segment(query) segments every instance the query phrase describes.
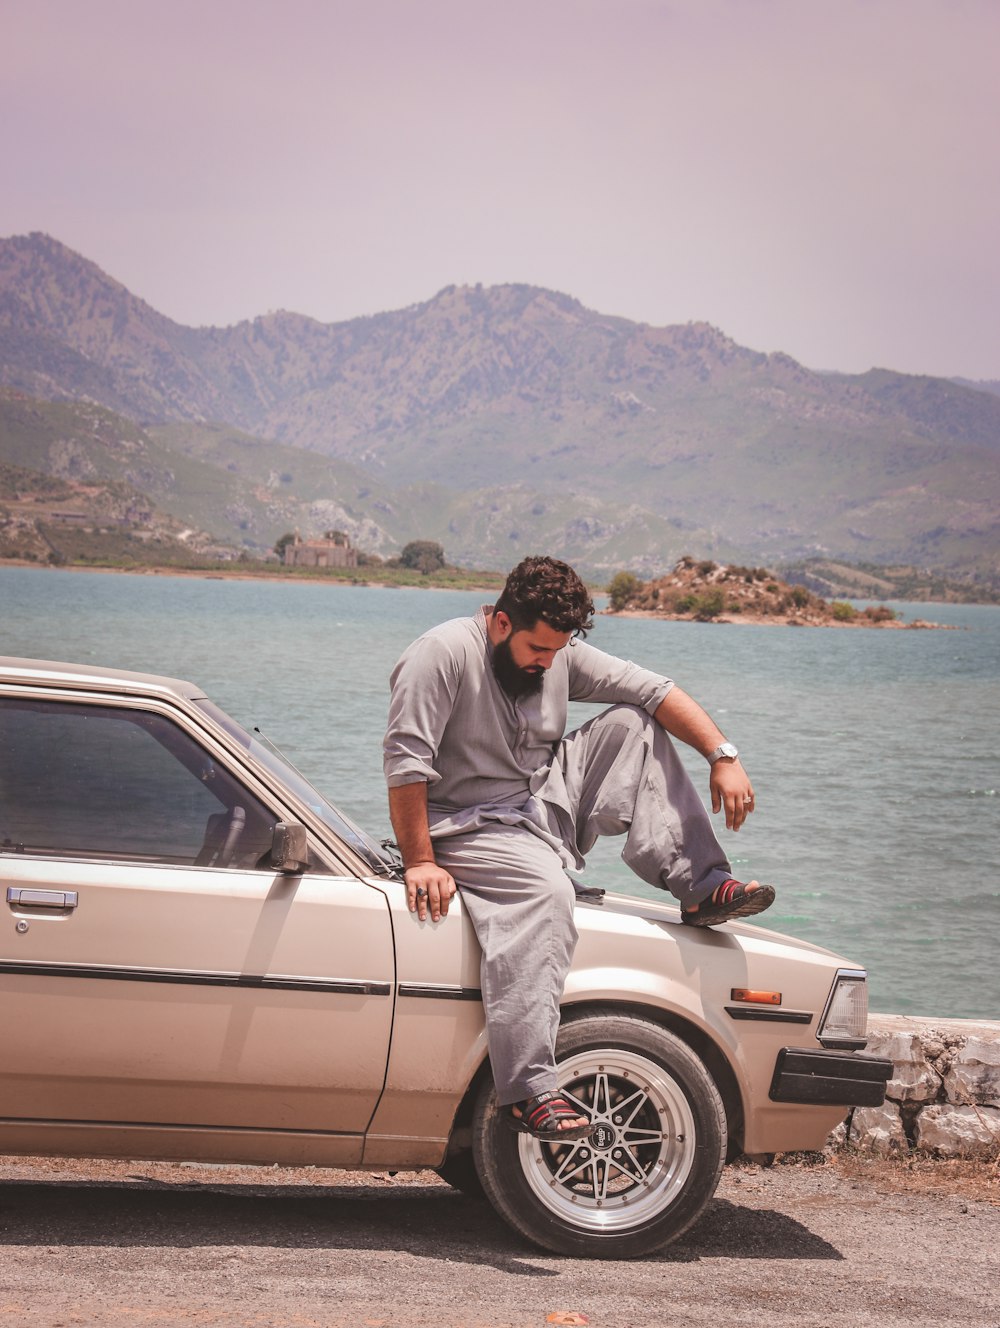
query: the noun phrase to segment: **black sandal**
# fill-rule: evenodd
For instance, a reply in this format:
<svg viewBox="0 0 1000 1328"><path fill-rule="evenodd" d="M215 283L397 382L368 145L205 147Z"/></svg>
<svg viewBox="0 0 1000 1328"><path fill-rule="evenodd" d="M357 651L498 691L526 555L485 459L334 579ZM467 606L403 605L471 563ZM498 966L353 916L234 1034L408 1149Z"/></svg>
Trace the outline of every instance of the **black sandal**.
<svg viewBox="0 0 1000 1328"><path fill-rule="evenodd" d="M579 1118L583 1113L574 1107L556 1090L549 1090L536 1095L511 1107L506 1119L510 1128L517 1132L526 1133L537 1139L550 1143L577 1140L590 1135L593 1129L592 1123L560 1129L559 1122ZM515 1115L514 1107L521 1113Z"/></svg>
<svg viewBox="0 0 1000 1328"><path fill-rule="evenodd" d="M775 889L769 885L760 885L752 891L742 883L731 878L722 884L693 910L682 910L681 915L682 922L691 926L712 926L727 921L754 915L766 910L775 900Z"/></svg>

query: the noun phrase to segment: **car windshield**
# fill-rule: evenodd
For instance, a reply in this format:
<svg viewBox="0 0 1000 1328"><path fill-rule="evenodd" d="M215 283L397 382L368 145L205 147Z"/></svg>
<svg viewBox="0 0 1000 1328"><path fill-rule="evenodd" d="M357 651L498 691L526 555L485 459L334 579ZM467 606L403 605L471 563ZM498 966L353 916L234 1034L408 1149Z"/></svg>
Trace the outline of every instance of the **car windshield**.
<svg viewBox="0 0 1000 1328"><path fill-rule="evenodd" d="M358 854L378 874L385 875L394 871L398 865L396 859L373 838L332 805L278 750L258 729L255 736L247 731L219 707L206 698L195 698L194 704L250 754L255 761L269 770L302 802Z"/></svg>

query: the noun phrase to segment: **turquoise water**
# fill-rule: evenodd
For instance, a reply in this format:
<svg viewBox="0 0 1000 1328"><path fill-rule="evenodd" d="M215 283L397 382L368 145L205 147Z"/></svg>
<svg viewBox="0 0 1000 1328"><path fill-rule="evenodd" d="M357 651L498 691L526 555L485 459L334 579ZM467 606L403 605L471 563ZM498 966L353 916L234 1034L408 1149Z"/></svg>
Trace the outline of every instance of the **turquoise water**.
<svg viewBox="0 0 1000 1328"><path fill-rule="evenodd" d="M767 925L828 947L870 968L872 1009L939 1016L1000 1018L1000 607L897 605L909 620L918 615L959 628L948 631L876 631L653 622L599 617L591 642L671 675L709 709L743 754L757 793L758 811L738 837L719 831L737 874L772 881L779 891ZM343 809L379 837L389 832L379 753L391 666L408 641L433 623L474 610L481 597L465 593L0 568L2 653L110 665L191 678L246 726L258 725ZM622 866L613 841L604 841L591 857L586 879L629 893L661 897ZM706 766L693 753L689 769L707 793ZM594 711L578 706L575 723Z"/></svg>

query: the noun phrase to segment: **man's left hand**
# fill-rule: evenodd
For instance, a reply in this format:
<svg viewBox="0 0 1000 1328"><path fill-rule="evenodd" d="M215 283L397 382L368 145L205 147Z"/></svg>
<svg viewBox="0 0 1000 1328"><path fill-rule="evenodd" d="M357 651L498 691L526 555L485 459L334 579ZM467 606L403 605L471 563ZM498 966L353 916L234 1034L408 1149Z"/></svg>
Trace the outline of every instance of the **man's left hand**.
<svg viewBox="0 0 1000 1328"><path fill-rule="evenodd" d="M721 758L712 765L710 775L710 785L713 812L717 813L724 808L727 828L738 832L749 814L755 810L755 796L748 776L739 760Z"/></svg>

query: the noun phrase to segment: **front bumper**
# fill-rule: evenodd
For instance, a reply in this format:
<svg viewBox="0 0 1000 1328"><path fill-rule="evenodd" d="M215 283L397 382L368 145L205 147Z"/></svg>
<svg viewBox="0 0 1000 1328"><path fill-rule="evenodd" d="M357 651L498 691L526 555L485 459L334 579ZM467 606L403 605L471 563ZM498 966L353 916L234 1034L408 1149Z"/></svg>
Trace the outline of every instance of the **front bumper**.
<svg viewBox="0 0 1000 1328"><path fill-rule="evenodd" d="M886 1085L893 1073L893 1062L887 1059L840 1051L785 1047L778 1053L769 1093L771 1100L778 1102L850 1107L857 1106L879 1106L884 1102Z"/></svg>

